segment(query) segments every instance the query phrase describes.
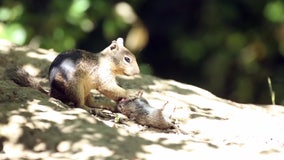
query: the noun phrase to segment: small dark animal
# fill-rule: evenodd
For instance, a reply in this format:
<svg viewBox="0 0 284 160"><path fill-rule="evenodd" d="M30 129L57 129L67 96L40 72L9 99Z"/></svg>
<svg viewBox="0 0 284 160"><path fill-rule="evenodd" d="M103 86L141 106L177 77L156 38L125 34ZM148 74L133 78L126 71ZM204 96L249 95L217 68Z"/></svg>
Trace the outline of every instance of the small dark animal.
<svg viewBox="0 0 284 160"><path fill-rule="evenodd" d="M121 113L125 115L130 119L135 121L139 124L149 126L156 128L163 129L175 128L174 124L170 122L167 118L164 117L163 113L163 109L158 109L151 106L150 105L146 99L141 97L135 97L137 98L127 99L122 99L122 100L118 102L118 109Z"/></svg>

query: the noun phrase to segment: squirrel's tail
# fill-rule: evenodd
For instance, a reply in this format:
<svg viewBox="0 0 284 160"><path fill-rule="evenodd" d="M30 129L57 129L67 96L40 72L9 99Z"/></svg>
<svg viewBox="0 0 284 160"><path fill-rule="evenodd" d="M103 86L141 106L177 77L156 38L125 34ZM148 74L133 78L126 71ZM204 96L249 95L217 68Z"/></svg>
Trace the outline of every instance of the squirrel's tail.
<svg viewBox="0 0 284 160"><path fill-rule="evenodd" d="M19 67L15 67L6 70L6 74L8 77L8 78L12 80L19 85L25 87L31 87L40 91L43 93L48 95L48 91L47 91L44 89L42 87L36 77L33 76L28 73L23 69Z"/></svg>

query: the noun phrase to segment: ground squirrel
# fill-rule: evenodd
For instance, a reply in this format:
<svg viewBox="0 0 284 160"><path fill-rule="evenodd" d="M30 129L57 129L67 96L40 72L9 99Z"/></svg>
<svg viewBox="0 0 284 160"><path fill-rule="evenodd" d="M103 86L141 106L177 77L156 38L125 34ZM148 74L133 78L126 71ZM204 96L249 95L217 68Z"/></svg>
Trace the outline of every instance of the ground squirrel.
<svg viewBox="0 0 284 160"><path fill-rule="evenodd" d="M50 66L48 76L50 84L50 90L49 95L64 102L73 102L76 107L80 107L84 109L99 108L103 108L111 110L116 110L116 106L102 106L94 101L90 92L92 88L97 90L108 98L117 101L130 95L130 93L126 90L117 85L115 77L118 75L123 75L132 76L140 73L140 71L135 57L128 49L124 47L122 38L113 41L109 46L99 53L93 53L76 49L63 52L57 56ZM14 80L17 83L23 86L29 86L40 90L45 93L37 82L35 82L31 76L22 70L18 70L16 73L10 73L10 78Z"/></svg>

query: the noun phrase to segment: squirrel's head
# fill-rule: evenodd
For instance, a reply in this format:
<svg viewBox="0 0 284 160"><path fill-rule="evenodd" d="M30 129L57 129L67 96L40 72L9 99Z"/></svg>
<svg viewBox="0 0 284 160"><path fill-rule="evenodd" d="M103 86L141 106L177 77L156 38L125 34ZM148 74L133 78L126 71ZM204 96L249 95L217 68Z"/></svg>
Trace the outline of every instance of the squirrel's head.
<svg viewBox="0 0 284 160"><path fill-rule="evenodd" d="M104 54L109 58L110 58L113 63L111 67L112 71L116 74L119 75L125 75L130 76L135 75L140 73L139 67L137 63L136 59L133 53L131 53L128 49L124 47L123 40L122 38L118 38L117 40L112 41L112 43L106 49L102 51L102 54Z"/></svg>

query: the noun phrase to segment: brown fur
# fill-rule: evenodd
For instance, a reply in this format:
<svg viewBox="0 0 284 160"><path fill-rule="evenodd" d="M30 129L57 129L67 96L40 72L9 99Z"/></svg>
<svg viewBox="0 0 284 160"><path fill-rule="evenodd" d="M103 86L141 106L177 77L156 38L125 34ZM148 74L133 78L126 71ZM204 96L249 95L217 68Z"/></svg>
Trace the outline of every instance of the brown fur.
<svg viewBox="0 0 284 160"><path fill-rule="evenodd" d="M109 98L116 101L123 97L127 97L128 95L127 91L117 85L115 78L116 75L126 75L131 76L139 73L139 69L134 55L122 45L123 41L119 40L113 42L108 47L99 53L92 53L81 50L73 50L64 52L55 59L50 66L49 77L51 84L51 89L50 96L65 101L71 101L78 107L87 108L100 107L115 110L113 106L109 108L103 105L95 103L90 93L90 89L96 89L104 95ZM131 60L127 63L126 57Z"/></svg>
<svg viewBox="0 0 284 160"><path fill-rule="evenodd" d="M63 52L57 56L50 66L49 71L50 91L49 95L64 102L73 102L76 107L80 107L88 110L95 107L108 109L113 111L116 110L116 105L110 106L109 103L105 104L94 102L93 98L90 92L94 88L107 97L118 102L119 99L128 97L130 93L124 89L117 85L115 78L118 75L123 75L132 76L140 73L139 68L135 57L128 49L123 46L123 39L120 38L112 42L109 46L99 53L93 53L76 49ZM21 74L14 74L19 71L14 72L10 77L16 82L21 81L20 85L32 87L42 91L44 91L40 85L36 81L34 77L32 77L21 69L18 69Z"/></svg>

